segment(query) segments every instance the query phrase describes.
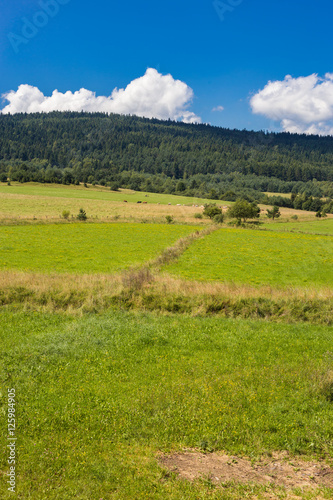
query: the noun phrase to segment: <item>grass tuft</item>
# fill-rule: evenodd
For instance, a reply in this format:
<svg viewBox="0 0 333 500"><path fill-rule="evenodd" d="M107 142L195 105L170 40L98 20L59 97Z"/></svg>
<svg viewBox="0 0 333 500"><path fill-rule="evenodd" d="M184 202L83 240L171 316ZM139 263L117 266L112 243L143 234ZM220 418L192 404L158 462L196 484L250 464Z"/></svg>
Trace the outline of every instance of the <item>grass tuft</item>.
<svg viewBox="0 0 333 500"><path fill-rule="evenodd" d="M137 292L141 290L145 286L153 281L154 277L149 268L145 267L137 270L130 270L123 273L122 278L122 283L125 289L131 292Z"/></svg>

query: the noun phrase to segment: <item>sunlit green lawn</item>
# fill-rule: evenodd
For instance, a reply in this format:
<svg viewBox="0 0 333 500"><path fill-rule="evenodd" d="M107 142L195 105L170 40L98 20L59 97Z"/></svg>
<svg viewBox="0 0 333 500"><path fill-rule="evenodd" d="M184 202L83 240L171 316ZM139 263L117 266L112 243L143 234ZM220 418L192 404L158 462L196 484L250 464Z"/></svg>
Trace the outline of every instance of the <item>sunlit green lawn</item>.
<svg viewBox="0 0 333 500"><path fill-rule="evenodd" d="M239 284L295 286L331 286L333 282L333 237L307 234L298 234L286 232L264 231L237 229L221 229L200 240L195 241L182 255L176 263L166 267L166 271L186 279L231 282Z"/></svg>
<svg viewBox="0 0 333 500"><path fill-rule="evenodd" d="M11 269L30 270L48 272L108 273L123 269L135 264L144 262L156 256L166 247L197 229L195 226L189 226L158 224L98 224L73 223L69 224L30 225L26 226L0 226L0 269Z"/></svg>
<svg viewBox="0 0 333 500"><path fill-rule="evenodd" d="M1 351L0 355L1 409L5 413L7 388L16 388L18 467L16 498L40 500L143 499L246 498L235 486L227 488L224 496L199 483L187 483L169 475L158 464L158 453L197 447L253 456L276 449L308 455L332 453L333 434L332 425L333 413L332 394L324 384L327 372L332 366L332 337L330 328L305 325L270 324L266 322L168 316L114 312L105 315L76 318L48 314L2 312L0 324ZM1 432L1 472L7 471L5 435ZM12 498L1 483L1 499Z"/></svg>

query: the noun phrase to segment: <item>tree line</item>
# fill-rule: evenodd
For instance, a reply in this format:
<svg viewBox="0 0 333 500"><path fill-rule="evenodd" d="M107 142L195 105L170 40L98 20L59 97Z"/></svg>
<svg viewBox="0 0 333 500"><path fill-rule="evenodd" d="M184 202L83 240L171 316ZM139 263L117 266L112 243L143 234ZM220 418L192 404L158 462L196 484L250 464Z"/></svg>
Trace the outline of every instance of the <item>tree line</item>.
<svg viewBox="0 0 333 500"><path fill-rule="evenodd" d="M0 115L0 181L38 182L71 184L88 183L105 185L115 189L122 187L138 190L196 196L234 201L240 197L249 201L264 202L265 192L280 193L294 193L294 200L281 196L275 196L274 204L281 206L296 203L298 207L318 206L322 198L326 198L322 205L330 204L333 193L333 138L282 133L271 133L231 130L202 124L197 125L120 115L97 113L54 112L30 114Z"/></svg>

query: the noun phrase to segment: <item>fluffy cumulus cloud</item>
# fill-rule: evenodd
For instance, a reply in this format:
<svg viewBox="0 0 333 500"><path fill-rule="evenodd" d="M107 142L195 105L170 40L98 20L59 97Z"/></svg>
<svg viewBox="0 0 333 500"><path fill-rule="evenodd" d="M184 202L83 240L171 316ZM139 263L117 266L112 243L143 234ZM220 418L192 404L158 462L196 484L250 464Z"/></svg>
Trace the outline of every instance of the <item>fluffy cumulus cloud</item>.
<svg viewBox="0 0 333 500"><path fill-rule="evenodd" d="M26 112L26 113L60 111L78 111L114 113L135 115L152 118L179 120L189 123L201 122L201 119L188 109L193 97L193 91L187 84L179 80L175 80L170 74L163 75L153 68L148 68L144 76L134 80L124 89L115 88L110 96L98 96L93 92L83 88L73 93L69 91L62 93L55 90L51 96L46 96L36 87L24 84L19 86L18 91L10 91L2 96L9 103L2 110L2 114Z"/></svg>
<svg viewBox="0 0 333 500"><path fill-rule="evenodd" d="M320 78L316 73L306 77L293 78L289 75L282 81L269 81L265 88L261 90L250 99L251 106L254 113L263 115L272 120L280 121L284 131L288 131L292 133L300 133L326 135L333 135L333 73L327 73L324 78Z"/></svg>

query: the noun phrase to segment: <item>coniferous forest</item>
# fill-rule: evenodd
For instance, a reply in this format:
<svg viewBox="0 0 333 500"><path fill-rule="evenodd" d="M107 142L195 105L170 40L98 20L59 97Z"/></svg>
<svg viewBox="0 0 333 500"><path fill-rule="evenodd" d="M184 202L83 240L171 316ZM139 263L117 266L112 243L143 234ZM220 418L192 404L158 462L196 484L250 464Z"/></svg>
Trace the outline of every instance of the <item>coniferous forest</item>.
<svg viewBox="0 0 333 500"><path fill-rule="evenodd" d="M333 137L306 136L287 133L272 133L231 130L203 124L189 124L130 116L66 112L53 112L46 114L30 114L0 115L0 182L7 181L76 184L80 183L106 185L113 189L125 188L150 192L178 194L233 201L240 197L252 201L315 211L321 210L333 214ZM292 192L291 199L281 195ZM268 197L264 192L276 193Z"/></svg>

